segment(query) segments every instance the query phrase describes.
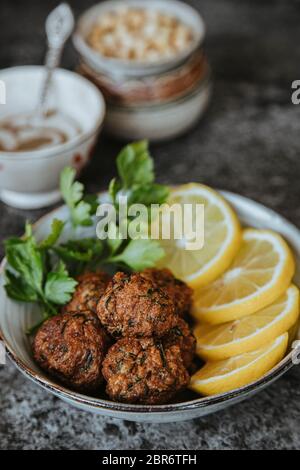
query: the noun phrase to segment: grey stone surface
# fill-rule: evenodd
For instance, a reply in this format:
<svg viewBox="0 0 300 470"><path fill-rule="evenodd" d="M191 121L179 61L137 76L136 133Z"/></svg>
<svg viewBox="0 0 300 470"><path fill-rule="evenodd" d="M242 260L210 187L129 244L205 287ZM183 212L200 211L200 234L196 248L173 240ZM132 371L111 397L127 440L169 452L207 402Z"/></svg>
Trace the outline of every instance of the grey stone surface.
<svg viewBox="0 0 300 470"><path fill-rule="evenodd" d="M208 28L206 48L214 73L214 95L209 111L203 120L187 135L168 143L152 146L159 180L170 183L199 181L248 196L273 208L300 226L300 186L298 182L300 166L300 107L290 104L291 82L299 78L300 48L300 34L299 25L300 5L298 1L272 0L194 0L189 2L202 12ZM122 422L77 411L28 382L11 364L0 368L0 448L5 449L300 449L300 369L294 368L275 384L252 399L215 415L189 422L160 425L138 424ZM42 21L56 1L20 1L2 0L0 7L0 67L41 62L43 53ZM91 191L105 188L114 171L114 156L122 145L102 137L93 160L81 177ZM0 204L0 228L1 238L21 233L25 219L36 220L44 211L26 212L9 208ZM75 55L70 45L64 59L64 66L74 67ZM78 13L93 2L78 0L70 2Z"/></svg>

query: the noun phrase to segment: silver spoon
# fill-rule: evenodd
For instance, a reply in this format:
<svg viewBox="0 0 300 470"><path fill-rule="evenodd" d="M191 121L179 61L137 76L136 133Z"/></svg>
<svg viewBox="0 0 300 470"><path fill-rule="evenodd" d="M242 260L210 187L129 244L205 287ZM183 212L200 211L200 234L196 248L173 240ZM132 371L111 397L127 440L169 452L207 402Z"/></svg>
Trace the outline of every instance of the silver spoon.
<svg viewBox="0 0 300 470"><path fill-rule="evenodd" d="M41 119L45 117L47 109L47 101L54 71L59 65L63 49L66 42L70 36L74 28L74 17L70 6L66 3L62 3L50 13L46 20L46 32L48 43L48 48L45 61L46 74L43 82L38 105L37 106L34 117Z"/></svg>

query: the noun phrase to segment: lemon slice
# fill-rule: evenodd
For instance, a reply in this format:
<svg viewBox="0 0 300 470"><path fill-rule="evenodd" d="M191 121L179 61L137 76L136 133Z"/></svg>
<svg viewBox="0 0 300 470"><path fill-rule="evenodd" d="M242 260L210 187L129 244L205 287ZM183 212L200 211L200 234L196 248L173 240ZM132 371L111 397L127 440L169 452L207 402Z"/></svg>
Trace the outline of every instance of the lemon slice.
<svg viewBox="0 0 300 470"><path fill-rule="evenodd" d="M274 340L270 344L255 351L242 354L225 360L214 362L208 362L205 366L192 376L189 388L203 395L214 395L224 393L247 385L259 379L275 366L283 357L286 351L288 342L288 333L285 333Z"/></svg>
<svg viewBox="0 0 300 470"><path fill-rule="evenodd" d="M298 317L296 322L295 323L288 331L289 336L289 340L288 347L291 347L293 343L298 337L299 328L300 326L299 317Z"/></svg>
<svg viewBox="0 0 300 470"><path fill-rule="evenodd" d="M166 255L159 264L159 267L168 267L176 277L186 282L192 287L204 285L215 279L229 267L241 244L241 229L237 216L220 194L208 187L200 184L192 183L175 188L172 192L168 204L171 205L175 204L179 205L183 208L185 204L189 204L195 208L197 203L204 206L204 245L199 249L187 250L185 240L183 239L178 239L174 236L167 240L161 240L162 247L164 248Z"/></svg>
<svg viewBox="0 0 300 470"><path fill-rule="evenodd" d="M269 305L285 292L289 286L295 271L295 262L290 249L282 237L272 231L251 229L243 231L243 241L240 249L229 269L219 278L212 283L197 290L194 296L193 315L203 323L217 324L234 320L253 313Z"/></svg>
<svg viewBox="0 0 300 470"><path fill-rule="evenodd" d="M253 314L234 321L219 325L199 325L195 330L195 334L197 341L197 354L205 360L214 361L225 359L236 355L255 350L270 342L290 329L297 321L299 314L299 291L297 287L292 285L279 299L269 306Z"/></svg>

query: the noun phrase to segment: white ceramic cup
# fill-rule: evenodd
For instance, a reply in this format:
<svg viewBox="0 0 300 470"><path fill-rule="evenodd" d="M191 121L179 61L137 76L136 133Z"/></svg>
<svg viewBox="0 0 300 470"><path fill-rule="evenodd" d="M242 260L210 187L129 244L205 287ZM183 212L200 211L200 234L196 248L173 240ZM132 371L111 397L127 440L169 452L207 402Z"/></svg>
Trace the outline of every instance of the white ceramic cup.
<svg viewBox="0 0 300 470"><path fill-rule="evenodd" d="M57 69L54 75L49 100L49 109L53 108L73 119L79 126L81 132L63 144L38 150L22 152L0 152L0 199L11 206L24 209L33 209L47 206L57 202L61 197L58 189L60 172L65 166L70 165L79 171L87 164L104 120L105 112L105 104L101 93L92 83L75 73L62 69ZM42 80L44 73L44 68L39 66L21 66L0 71L0 82L5 87L6 103L0 105L0 121L9 116L32 112L35 108L38 101Z"/></svg>

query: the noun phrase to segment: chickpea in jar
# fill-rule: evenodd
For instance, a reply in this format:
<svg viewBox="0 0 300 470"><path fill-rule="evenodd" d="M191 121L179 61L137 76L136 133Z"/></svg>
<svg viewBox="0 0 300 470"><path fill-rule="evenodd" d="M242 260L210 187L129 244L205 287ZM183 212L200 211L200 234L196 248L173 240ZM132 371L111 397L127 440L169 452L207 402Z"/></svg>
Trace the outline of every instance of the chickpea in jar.
<svg viewBox="0 0 300 470"><path fill-rule="evenodd" d="M194 38L192 29L178 18L170 15L163 12L152 9L140 8L121 7L117 9L103 13L94 24L87 38L88 44L95 50L105 57L126 60L150 62L171 58L181 53L190 46Z"/></svg>

